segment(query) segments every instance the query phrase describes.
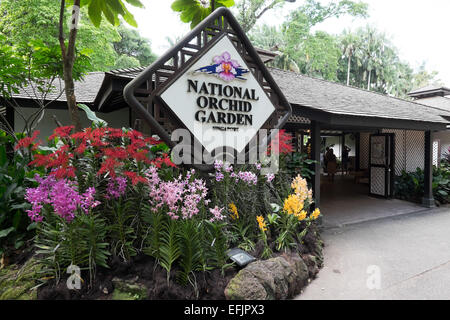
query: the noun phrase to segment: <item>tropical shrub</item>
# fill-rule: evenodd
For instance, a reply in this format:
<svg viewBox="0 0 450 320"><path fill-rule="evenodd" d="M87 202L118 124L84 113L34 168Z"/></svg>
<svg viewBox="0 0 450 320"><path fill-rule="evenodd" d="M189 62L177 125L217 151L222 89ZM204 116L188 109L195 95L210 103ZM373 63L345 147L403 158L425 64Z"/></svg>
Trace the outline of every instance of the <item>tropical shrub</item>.
<svg viewBox="0 0 450 320"><path fill-rule="evenodd" d="M72 264L89 269L92 275L97 265L107 267L107 257L112 254L126 260L136 253L137 243L142 242L143 221L140 208L146 200L145 191L147 181L143 173L151 166L162 167L175 167L166 154L160 152L160 146L155 153L151 149L160 142L152 138L145 138L139 131L116 129L106 127L88 128L81 132L72 133L73 126L57 128L49 139L57 147L51 148L52 152L47 154L35 154L29 165L46 171L48 175L36 176L38 187L27 189L25 198L33 206L27 211L30 219L38 223L36 243L43 260L49 262L48 270L58 277L60 272ZM20 140L18 144L20 148L36 147L34 142Z"/></svg>
<svg viewBox="0 0 450 320"><path fill-rule="evenodd" d="M229 221L232 227L231 240L231 244L239 247L245 250L250 251L254 249L256 232L257 228L255 217L263 212L268 212L270 209L270 202L273 197L272 192L270 185L276 175L270 173L265 175L261 174L262 164L244 166L235 168L231 165L225 164L221 161L216 161L214 165L215 169L214 177L211 183L212 202L222 208L227 208L229 212Z"/></svg>
<svg viewBox="0 0 450 320"><path fill-rule="evenodd" d="M279 130L276 139L272 141L267 151L278 157L278 172L276 175L272 184L274 189L281 195L284 200L290 193L290 185L289 181L299 175L305 179L310 180L314 174L314 170L311 170L311 165L315 163L315 161L310 159L307 153L294 152L294 148L292 142L293 136L284 130Z"/></svg>
<svg viewBox="0 0 450 320"><path fill-rule="evenodd" d="M204 271L210 269L224 267L226 259L227 241L222 231L224 224L220 222L224 220L223 209L216 206L212 208L207 207L212 200L207 199L208 191L205 180L195 178L195 170L190 170L184 175L180 175L167 181L161 178L157 167L150 167L146 173L149 189L149 205L144 214L144 220L148 222L149 228L144 252L158 260L160 264L167 272L167 281L169 282L171 271L176 264L178 268L177 277L179 282L183 284L191 283L195 287L192 276L194 271Z"/></svg>
<svg viewBox="0 0 450 320"><path fill-rule="evenodd" d="M293 152L286 155L285 160L286 165L286 169L291 177L292 178L296 177L299 173L303 177L307 179L311 179L314 174L314 170L311 170L311 165L315 163L315 161L308 158L307 154L302 153L298 152Z"/></svg>
<svg viewBox="0 0 450 320"><path fill-rule="evenodd" d="M395 177L395 197L401 199L420 203L424 194L424 171L418 167L415 172L410 172L402 171L402 175ZM432 185L433 191L433 195L438 204L443 204L450 203L450 168L444 165L437 167L433 167L433 181Z"/></svg>
<svg viewBox="0 0 450 320"><path fill-rule="evenodd" d="M36 154L43 151L33 148L11 150L16 139L0 130L0 256L3 254L9 254L11 250L22 248L27 240L33 237L35 224L30 223L25 210L30 209L30 204L26 202L24 198L26 188L35 186L34 174L41 173L40 170L28 167L28 163L32 154ZM36 136L24 139L22 143L27 140L33 142Z"/></svg>
<svg viewBox="0 0 450 320"><path fill-rule="evenodd" d="M44 266L41 271L45 277L59 279L71 265L75 265L88 272L91 284L98 267L108 268L117 258L127 263L134 255L145 254L153 258L166 273L168 287L173 280L183 285L191 285L198 294L196 273L216 269L224 271L229 267L227 252L232 246L255 252L260 243L263 249L258 257L269 258L273 253L294 250L302 245L302 239L320 213L318 209L310 213L313 200L306 180L299 175L292 182L287 170L263 175L261 163L235 167L216 160L210 181L203 179L193 170L182 170L171 163L167 146L134 130L108 128L98 121L97 127L87 128L80 132L72 132L73 127L60 127L49 137L50 145L47 153L32 154L29 165L41 171L34 176L35 185L27 188L24 197L30 207L25 210L37 227L35 242L40 259ZM18 141L19 148L38 148L35 139ZM289 148L281 148L272 144L271 148L286 155Z"/></svg>
<svg viewBox="0 0 450 320"><path fill-rule="evenodd" d="M320 214L320 210L317 208L308 216L311 207L313 203L312 190L308 188L306 179L299 175L292 180L291 186L294 192L289 195L284 201L283 209L278 219L273 217L271 219L274 223L276 230L277 237L275 241L278 251L282 250L286 251L290 248L295 247L300 243L308 230L312 222L318 218Z"/></svg>
<svg viewBox="0 0 450 320"><path fill-rule="evenodd" d="M214 178L212 182L212 191L213 203L228 209L226 232L230 241L230 245L235 246L247 251L255 251L255 245L259 240L264 248L260 257L265 258L271 257L273 251L281 252L290 250L298 247L313 221L317 219L320 214L318 208L309 214L313 204L312 191L308 187L307 180L299 175L292 180L279 181L280 184L284 182L283 188L278 188L273 185L275 180L280 174L261 174L262 165L258 164L239 168L216 161Z"/></svg>
<svg viewBox="0 0 450 320"><path fill-rule="evenodd" d="M194 169L183 174L170 160L167 147L153 138L147 138L137 131L116 129L104 127L88 128L81 132L72 133L72 127L59 127L49 139L53 146L51 153L34 155L29 165L44 170L47 174L34 176L38 186L27 189L25 198L31 206L27 211L29 218L37 224L36 248L46 266L43 271L57 279L71 264L89 270L90 278L94 278L96 266L108 267L109 256L118 257L124 261L139 253L145 253L155 258L161 267L166 270L168 283L175 268L176 280L183 284L190 284L195 288L194 271L203 271L226 266L228 242L223 231L224 209L217 206L211 208L206 181L196 178ZM26 141L19 141L20 147L36 147L33 143Z"/></svg>

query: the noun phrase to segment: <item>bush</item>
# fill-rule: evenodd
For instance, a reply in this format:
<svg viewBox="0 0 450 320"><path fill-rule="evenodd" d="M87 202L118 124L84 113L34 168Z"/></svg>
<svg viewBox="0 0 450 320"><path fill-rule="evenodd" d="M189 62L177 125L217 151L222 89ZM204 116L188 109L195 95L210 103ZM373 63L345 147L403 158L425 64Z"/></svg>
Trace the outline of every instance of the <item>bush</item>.
<svg viewBox="0 0 450 320"><path fill-rule="evenodd" d="M415 172L409 172L403 171L401 175L395 178L395 197L401 199L420 203L424 195L424 171L418 167ZM445 204L450 203L450 168L445 166L433 167L433 182L432 186L433 190L433 195L438 205L439 204Z"/></svg>
<svg viewBox="0 0 450 320"><path fill-rule="evenodd" d="M36 182L33 177L38 173L43 173L38 169L28 167L31 155L43 152L39 150L30 148L25 148L22 150L13 150L8 154L7 149L11 147L16 139L7 135L4 131L0 131L0 257L3 253L8 254L13 250L22 248L27 240L31 238L34 234L34 226L27 217L26 210L30 208L30 204L26 202L24 198L26 188L35 186ZM23 138L27 140L36 139L35 138Z"/></svg>
<svg viewBox="0 0 450 320"><path fill-rule="evenodd" d="M216 160L215 165L216 170L212 184L213 194L213 202L224 208L228 208L228 225L227 230L229 234L230 244L247 251L254 251L256 241L261 241L264 246L262 257L267 258L271 256L272 248L276 251L281 252L298 248L311 223L319 217L320 211L316 209L313 213L309 212L313 203L312 190L308 188L307 180L298 175L292 181L280 172L276 175L272 174L261 175L261 164L236 168ZM281 186L276 187L275 183Z"/></svg>
<svg viewBox="0 0 450 320"><path fill-rule="evenodd" d="M92 279L96 266L107 266L107 258L111 253L126 261L135 254L138 243L142 241L143 223L141 207L146 200L145 172L150 166L167 167L174 166L164 151L164 147L158 146L153 153L152 148L161 143L153 138L146 138L138 131L107 128L88 128L81 132L71 133L73 127L59 127L49 139L58 147L53 148L51 154L34 154L30 165L45 171L49 174L42 176L36 175L37 187L27 189L25 197L32 206L27 212L31 220L38 223L36 244L47 265L47 271L57 278L71 264L88 269ZM20 141L19 148L35 148L37 144Z"/></svg>
<svg viewBox="0 0 450 320"><path fill-rule="evenodd" d="M72 133L72 127L59 127L49 139L51 143L50 154L33 154L30 165L46 173L34 176L38 186L26 188L25 199L32 205L27 211L28 215L37 225L36 248L45 267L41 271L48 277L60 278L72 264L89 272L91 284L97 267L107 268L112 260L130 261L133 256L143 254L151 256L166 271L168 286L173 278L182 285L190 285L197 290L195 273L216 269L225 270L228 266L227 249L236 246L248 251L254 251L260 242L264 251L257 256L269 258L273 252L282 252L298 248L310 226L320 214L320 210L310 211L313 200L306 180L299 175L292 180L285 164L285 157L281 157L281 171L277 174L261 174L262 164L234 167L215 161L215 173L211 175L211 189L207 189L207 181L198 177L195 170L182 170L174 165L167 154L168 148L157 140L145 137L137 131L98 127ZM36 148L36 142L27 140L19 142L20 148ZM302 156L295 158L299 167L307 167L306 159Z"/></svg>

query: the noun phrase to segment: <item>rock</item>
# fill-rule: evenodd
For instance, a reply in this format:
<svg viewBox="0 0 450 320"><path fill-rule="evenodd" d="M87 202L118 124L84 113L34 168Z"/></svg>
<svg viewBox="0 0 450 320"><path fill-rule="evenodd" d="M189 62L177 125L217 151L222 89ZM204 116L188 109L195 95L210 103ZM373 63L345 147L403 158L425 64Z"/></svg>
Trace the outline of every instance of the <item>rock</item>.
<svg viewBox="0 0 450 320"><path fill-rule="evenodd" d="M315 279L319 271L319 269L317 259L315 256L308 254L304 254L306 255L301 255L302 258L306 265L307 265L309 276L310 279Z"/></svg>
<svg viewBox="0 0 450 320"><path fill-rule="evenodd" d="M114 288L112 295L112 300L143 300L148 298L147 289L144 285L137 282L138 278L137 276L135 279L129 280L125 280L117 278L113 278L112 281Z"/></svg>
<svg viewBox="0 0 450 320"><path fill-rule="evenodd" d="M263 261L257 261L251 264L246 268L261 284L264 288L267 294L267 299L281 299L282 296L287 295L288 290L288 286L285 280L287 271L286 268L286 262L282 257L278 257Z"/></svg>
<svg viewBox="0 0 450 320"><path fill-rule="evenodd" d="M227 300L267 300L268 298L267 294L265 289L256 277L251 273L243 269L230 281L225 290L225 296Z"/></svg>
<svg viewBox="0 0 450 320"><path fill-rule="evenodd" d="M262 261L257 261L250 264L239 272L229 283L225 290L225 295L228 300L257 300L286 299L298 293L306 285L308 278L308 268L301 258L296 254L289 255L285 254L284 255Z"/></svg>
<svg viewBox="0 0 450 320"><path fill-rule="evenodd" d="M283 257L287 260L291 267L294 271L292 275L292 279L290 279L289 284L289 297L291 297L298 294L303 287L307 285L307 281L309 277L309 274L307 266L300 256L295 253L290 254L283 254Z"/></svg>
<svg viewBox="0 0 450 320"><path fill-rule="evenodd" d="M0 300L37 300L37 291L33 288L37 285L36 281L39 277L38 273L41 267L35 259L31 258L20 268L14 265L0 269Z"/></svg>

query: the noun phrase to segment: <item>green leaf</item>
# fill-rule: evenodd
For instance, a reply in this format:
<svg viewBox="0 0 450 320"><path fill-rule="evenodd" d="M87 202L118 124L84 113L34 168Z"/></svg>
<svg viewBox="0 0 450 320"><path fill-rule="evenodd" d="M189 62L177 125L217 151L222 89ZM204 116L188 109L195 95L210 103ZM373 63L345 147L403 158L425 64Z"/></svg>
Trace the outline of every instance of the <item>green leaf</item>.
<svg viewBox="0 0 450 320"><path fill-rule="evenodd" d="M37 228L37 223L35 222L31 223L30 223L27 228L27 231L29 231L33 230Z"/></svg>
<svg viewBox="0 0 450 320"><path fill-rule="evenodd" d="M125 12L121 3L119 0L109 0L107 4L116 15L125 15Z"/></svg>
<svg viewBox="0 0 450 320"><path fill-rule="evenodd" d="M0 148L0 166L2 166L6 163L8 159L7 158L6 147L5 145L1 145Z"/></svg>
<svg viewBox="0 0 450 320"><path fill-rule="evenodd" d="M11 232L15 231L15 228L13 227L11 227L7 229L0 230L0 238L3 238L8 236Z"/></svg>
<svg viewBox="0 0 450 320"><path fill-rule="evenodd" d="M195 6L195 2L192 0L177 0L173 2L171 6L172 10L177 11L175 12L180 12L189 8L193 6Z"/></svg>
<svg viewBox="0 0 450 320"><path fill-rule="evenodd" d="M15 242L14 246L16 250L20 248L24 245L24 241L23 240L19 240Z"/></svg>
<svg viewBox="0 0 450 320"><path fill-rule="evenodd" d="M231 7L235 5L235 1L233 0L215 0L216 2L216 7L222 6L227 7Z"/></svg>
<svg viewBox="0 0 450 320"><path fill-rule="evenodd" d="M105 2L103 2L101 3L102 11L108 21L113 25L115 25L116 21L114 13L111 10Z"/></svg>
<svg viewBox="0 0 450 320"><path fill-rule="evenodd" d="M133 6L141 8L144 8L144 5L138 0L125 0L125 1Z"/></svg>
<svg viewBox="0 0 450 320"><path fill-rule="evenodd" d="M80 7L83 7L90 4L92 0L81 0L80 3Z"/></svg>
<svg viewBox="0 0 450 320"><path fill-rule="evenodd" d="M16 228L16 231L19 227L22 217L22 212L18 210L17 210L13 217L13 221L12 224L15 230Z"/></svg>
<svg viewBox="0 0 450 320"><path fill-rule="evenodd" d="M3 193L3 198L6 200L12 192L17 186L17 183L12 183L12 184L8 186L4 194Z"/></svg>
<svg viewBox="0 0 450 320"><path fill-rule="evenodd" d="M58 150L57 148L50 147L44 146L40 146L39 145L38 150L52 152L52 153Z"/></svg>
<svg viewBox="0 0 450 320"><path fill-rule="evenodd" d="M197 10L195 7L191 7L183 11L180 15L180 17L181 21L187 23L193 20L194 15L196 14Z"/></svg>
<svg viewBox="0 0 450 320"><path fill-rule="evenodd" d="M102 19L102 11L101 0L92 0L90 4L88 6L88 14L91 21L94 25L95 27L99 27Z"/></svg>
<svg viewBox="0 0 450 320"><path fill-rule="evenodd" d="M107 122L101 119L96 116L95 112L92 111L87 105L83 104L78 104L78 107L82 109L86 114L87 118L92 121L97 125L98 124L102 125L107 126Z"/></svg>
<svg viewBox="0 0 450 320"><path fill-rule="evenodd" d="M13 205L12 204L11 209L24 209L29 208L30 204L26 202L22 202L24 203L16 204Z"/></svg>
<svg viewBox="0 0 450 320"><path fill-rule="evenodd" d="M133 15L124 7L125 15L122 16L127 23L132 26L137 28L137 23Z"/></svg>

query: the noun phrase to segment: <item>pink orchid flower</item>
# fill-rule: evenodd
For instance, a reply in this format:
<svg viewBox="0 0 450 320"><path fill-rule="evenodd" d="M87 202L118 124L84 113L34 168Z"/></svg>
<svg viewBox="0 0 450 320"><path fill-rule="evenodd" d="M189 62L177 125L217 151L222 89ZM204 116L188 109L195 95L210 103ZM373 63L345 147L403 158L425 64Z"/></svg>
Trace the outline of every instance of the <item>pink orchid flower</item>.
<svg viewBox="0 0 450 320"><path fill-rule="evenodd" d="M225 51L222 55L214 57L213 62L220 65L216 68L216 71L221 78L226 81L230 81L234 79L235 79L236 72L235 68L241 67L240 66L240 64L235 60L231 59L231 54L230 56L229 52Z"/></svg>

